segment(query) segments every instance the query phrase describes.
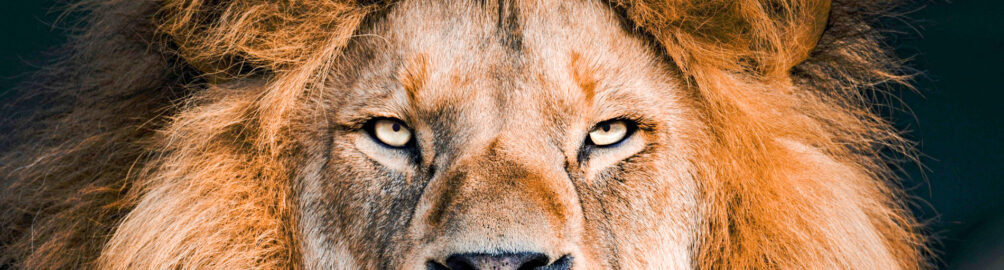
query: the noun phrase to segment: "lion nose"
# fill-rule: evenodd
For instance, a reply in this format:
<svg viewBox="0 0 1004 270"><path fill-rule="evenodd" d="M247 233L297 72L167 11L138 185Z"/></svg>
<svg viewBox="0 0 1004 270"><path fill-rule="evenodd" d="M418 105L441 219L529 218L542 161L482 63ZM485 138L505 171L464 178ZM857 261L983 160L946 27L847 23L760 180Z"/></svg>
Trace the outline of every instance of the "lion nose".
<svg viewBox="0 0 1004 270"><path fill-rule="evenodd" d="M519 253L492 254L478 253L453 254L447 257L445 265L430 261L427 264L427 270L566 270L570 269L572 257L566 255L557 260L553 263L549 263L549 258L545 254L528 252L523 252Z"/></svg>

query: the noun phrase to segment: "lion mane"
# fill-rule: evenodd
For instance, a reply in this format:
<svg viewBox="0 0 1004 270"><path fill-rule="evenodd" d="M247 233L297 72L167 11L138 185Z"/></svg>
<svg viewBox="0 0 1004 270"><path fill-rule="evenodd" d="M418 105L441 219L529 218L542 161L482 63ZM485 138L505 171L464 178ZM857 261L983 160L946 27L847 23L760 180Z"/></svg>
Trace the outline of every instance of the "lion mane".
<svg viewBox="0 0 1004 270"><path fill-rule="evenodd" d="M70 7L82 16L81 27L55 54L55 58L19 88L18 98L6 106L0 124L0 176L2 192L0 212L0 265L34 269L99 268L300 268L294 198L296 172L288 170L302 147L293 132L307 123L293 119L298 103L323 84L325 71L361 25L395 3L359 1L175 0L148 1L86 0ZM925 268L928 255L920 228L904 204L904 197L890 168L890 152L912 157L910 145L875 110L873 94L883 86L907 84L900 61L882 43L878 19L890 15L894 2L856 0L615 0L608 2L638 34L657 42L682 72L708 128L696 162L700 181L702 228L694 264L702 269L736 269L849 267L877 258L892 260L874 265L897 265L905 269ZM811 147L842 165L812 167L786 149ZM846 233L878 239L885 247L862 246ZM847 216L864 217L868 224L854 224L842 218ZM842 179L838 183L813 179Z"/></svg>

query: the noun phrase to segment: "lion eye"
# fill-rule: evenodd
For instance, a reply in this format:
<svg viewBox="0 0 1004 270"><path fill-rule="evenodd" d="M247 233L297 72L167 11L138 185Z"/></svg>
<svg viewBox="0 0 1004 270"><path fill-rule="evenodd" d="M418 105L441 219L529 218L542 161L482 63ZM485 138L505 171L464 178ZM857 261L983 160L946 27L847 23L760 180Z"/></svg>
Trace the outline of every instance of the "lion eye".
<svg viewBox="0 0 1004 270"><path fill-rule="evenodd" d="M598 124L589 132L588 137L589 141L594 145L599 146L611 146L624 140L629 135L632 125L624 120L608 120Z"/></svg>
<svg viewBox="0 0 1004 270"><path fill-rule="evenodd" d="M371 121L370 134L382 143L392 147L402 147L408 144L411 140L412 136L412 131L401 121L396 119L382 118Z"/></svg>

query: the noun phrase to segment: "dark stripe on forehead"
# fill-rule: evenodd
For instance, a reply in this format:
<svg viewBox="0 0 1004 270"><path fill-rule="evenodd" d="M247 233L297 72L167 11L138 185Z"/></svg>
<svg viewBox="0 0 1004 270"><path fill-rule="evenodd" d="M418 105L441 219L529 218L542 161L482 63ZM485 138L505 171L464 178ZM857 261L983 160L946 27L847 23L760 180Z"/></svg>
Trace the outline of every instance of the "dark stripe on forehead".
<svg viewBox="0 0 1004 270"><path fill-rule="evenodd" d="M514 51L519 51L523 48L522 39L522 34L518 14L519 10L513 0L498 0L498 5L497 9L498 15L497 31L504 46Z"/></svg>

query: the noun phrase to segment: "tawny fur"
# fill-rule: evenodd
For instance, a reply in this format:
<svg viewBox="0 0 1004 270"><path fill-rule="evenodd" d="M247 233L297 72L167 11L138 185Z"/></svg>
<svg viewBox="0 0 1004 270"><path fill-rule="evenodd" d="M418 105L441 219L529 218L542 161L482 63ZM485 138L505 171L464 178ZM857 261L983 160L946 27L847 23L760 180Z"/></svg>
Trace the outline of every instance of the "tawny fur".
<svg viewBox="0 0 1004 270"><path fill-rule="evenodd" d="M704 176L716 180L705 182L705 234L698 260L701 268L850 268L889 268L894 266L854 258L895 258L895 264L902 268L919 268L923 260L920 247L923 241L912 218L900 203L902 198L878 152L887 147L903 151L905 143L889 124L872 113L863 92L878 84L904 82L895 60L880 45L876 31L865 24L877 9L888 3L876 2L833 1L829 18L830 31L823 33L816 22L825 21L829 3L822 1L641 1L625 4L628 16L652 34L697 85L713 139L704 155ZM863 246L852 247L833 241L849 231L831 230L855 222L834 214L844 211L862 211L868 217L867 224L878 229L887 250L871 250ZM836 161L851 167L844 170L863 172L852 177L826 177L834 173L823 165L791 166L800 157L791 155L783 144L774 138L790 138L818 149ZM823 192L797 192L802 189L823 190L835 184L821 180L844 179L854 189ZM855 197L854 204L826 203ZM804 175L807 166L814 175Z"/></svg>
<svg viewBox="0 0 1004 270"><path fill-rule="evenodd" d="M15 116L3 118L4 135L0 171L3 183L0 264L33 269L100 268L297 268L299 257L287 162L297 145L287 135L288 117L304 94L321 85L330 60L337 55L365 18L390 4L363 4L352 1L198 1L194 0L136 1L85 1L78 6L88 12L84 29L63 48L61 56L23 87L24 96L5 110ZM871 1L731 0L614 1L611 5L664 48L695 89L702 119L709 126L697 160L701 182L703 223L696 263L701 269L828 268L924 268L923 240L880 153L887 149L907 153L908 147L887 122L875 115L865 94L878 84L903 82L897 60L882 47L871 18L882 14L888 5ZM879 246L863 246L846 235L873 234ZM40 103L54 104L50 109L28 115L22 105Z"/></svg>

